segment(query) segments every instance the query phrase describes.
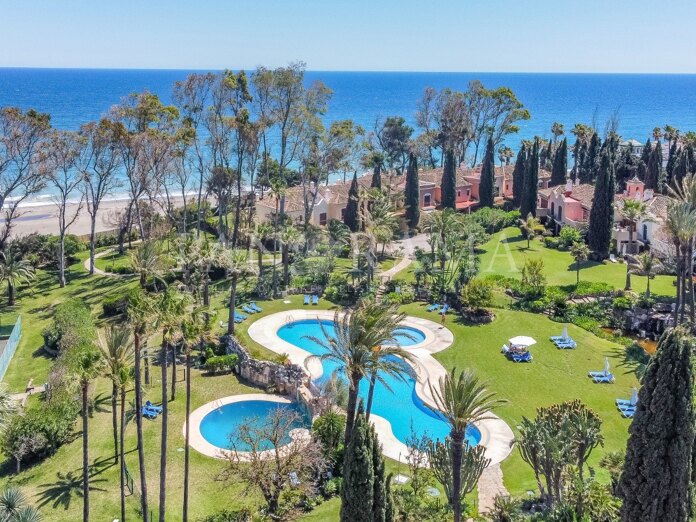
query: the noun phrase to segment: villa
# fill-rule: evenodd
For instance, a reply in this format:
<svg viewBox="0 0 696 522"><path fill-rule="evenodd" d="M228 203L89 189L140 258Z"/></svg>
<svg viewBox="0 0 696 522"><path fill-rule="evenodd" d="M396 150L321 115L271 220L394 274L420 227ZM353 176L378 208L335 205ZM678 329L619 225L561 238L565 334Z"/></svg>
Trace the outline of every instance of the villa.
<svg viewBox="0 0 696 522"><path fill-rule="evenodd" d="M538 195L537 216L546 220L546 224L557 233L564 225L583 230L587 227L594 194L594 185L573 183L570 179L565 186L559 186L540 190ZM641 251L648 245L657 256L665 257L670 254L669 242L664 227L667 211L668 197L656 194L650 189L646 189L643 182L635 177L627 182L626 190L615 198L617 202L623 199L635 199L644 201L647 207L648 215L636 223L633 240ZM618 208L615 210L613 236L616 243L617 252L624 253L628 248L631 223L623 217Z"/></svg>

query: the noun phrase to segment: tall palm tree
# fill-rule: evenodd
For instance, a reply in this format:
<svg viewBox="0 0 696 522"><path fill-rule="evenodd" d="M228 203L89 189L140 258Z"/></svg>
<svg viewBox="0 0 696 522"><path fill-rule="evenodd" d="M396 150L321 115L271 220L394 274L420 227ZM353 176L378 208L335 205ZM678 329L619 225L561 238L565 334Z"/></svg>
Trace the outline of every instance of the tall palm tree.
<svg viewBox="0 0 696 522"><path fill-rule="evenodd" d="M364 206L362 210L362 221L365 225L365 232L371 234L374 238L376 244L382 243L381 255L384 256L386 247L393 239L395 233L399 226L399 219L396 213L389 197L378 189L372 189L368 194L369 204Z"/></svg>
<svg viewBox="0 0 696 522"><path fill-rule="evenodd" d="M439 379L438 386L434 387L429 382L429 389L437 409L433 408L434 412L442 414L450 426L450 435L452 446L452 482L454 521L461 522L462 517L461 494L461 479L462 453L467 427L474 423L491 418L490 412L505 401L495 399L495 394L487 390L486 385L479 380L471 371L466 370L458 373L454 367L450 372Z"/></svg>
<svg viewBox="0 0 696 522"><path fill-rule="evenodd" d="M360 383L363 377L370 377L373 366L373 347L387 345L393 341L393 336L394 325L390 316L383 315L380 321L375 321L367 316L367 308L371 306L369 301L361 301L355 310L336 311L334 315L334 324L335 334L331 334L322 323L321 327L323 337L307 336L313 341L323 347L327 351L320 356L321 360L329 360L337 362L345 373L348 379L349 385L346 426L344 438L346 444L350 439L354 424L359 392Z"/></svg>
<svg viewBox="0 0 696 522"><path fill-rule="evenodd" d="M283 276L283 283L286 288L289 286L289 267L290 261L289 257L290 251L294 250L302 244L304 240L302 233L291 223L286 223L283 227L280 232L279 238L282 250Z"/></svg>
<svg viewBox="0 0 696 522"><path fill-rule="evenodd" d="M149 522L148 492L146 475L142 425L142 406L143 408L141 377L141 348L143 340L146 336L154 314L154 309L152 301L140 288L130 292L128 298L128 319L133 331L134 359L135 414L139 465L141 510L144 522Z"/></svg>
<svg viewBox="0 0 696 522"><path fill-rule="evenodd" d="M677 180L669 190L670 195L677 201L682 203L690 208L692 214L696 214L696 175L692 174L688 174L681 181ZM692 323L696 323L696 305L694 291L694 280L692 276L694 269L694 249L696 246L696 233L686 245L686 254L685 271L689 274L687 291L690 304L690 318Z"/></svg>
<svg viewBox="0 0 696 522"><path fill-rule="evenodd" d="M200 240L189 264L193 266L202 288L202 301L204 306L210 306L210 272L213 267L217 265L224 265L226 253L224 247L218 242L214 242L206 240Z"/></svg>
<svg viewBox="0 0 696 522"><path fill-rule="evenodd" d="M617 210L625 219L629 221L629 243L627 253L632 254L634 249L633 240L637 225L639 221L650 221L647 204L642 201L625 198L617 206Z"/></svg>
<svg viewBox="0 0 696 522"><path fill-rule="evenodd" d="M541 223L541 221L530 213L529 213L525 219L520 221L520 227L524 230L527 241L527 249L530 249L530 244L531 238L544 231L544 227Z"/></svg>
<svg viewBox="0 0 696 522"><path fill-rule="evenodd" d="M257 251L258 272L261 277L263 274L263 255L265 250L264 243L268 238L272 237L273 232L273 228L271 224L265 221L257 224L252 237L252 242Z"/></svg>
<svg viewBox="0 0 696 522"><path fill-rule="evenodd" d="M10 247L4 252L0 252L0 283L4 282L7 284L8 298L8 306L13 306L15 303L15 288L20 284L26 281L33 280L35 273L33 266L26 260L21 259L13 252Z"/></svg>
<svg viewBox="0 0 696 522"><path fill-rule="evenodd" d="M444 210L432 212L426 215L424 222L424 231L430 235L429 240L431 244L431 252L434 257L436 246L439 253L440 263L440 270L444 270L447 257L448 246L455 240L462 226L461 220L456 211L450 208L445 208Z"/></svg>
<svg viewBox="0 0 696 522"><path fill-rule="evenodd" d="M674 316L675 325L683 321L686 315L687 302L691 301L691 315L694 314L694 305L692 297L693 291L689 281L692 277L691 272L693 265L693 242L696 235L696 212L689 203L674 200L668 206L668 211L665 225L672 238L675 248L677 271L677 295Z"/></svg>
<svg viewBox="0 0 696 522"><path fill-rule="evenodd" d="M227 251L226 261L224 265L227 271L230 282L230 292L227 333L229 336L234 334L236 299L237 286L240 279L247 275L253 275L255 271L254 267L249 264L248 254L245 250L237 249L232 249Z"/></svg>
<svg viewBox="0 0 696 522"><path fill-rule="evenodd" d="M274 198L275 202L275 209L273 223L273 290L273 296L277 297L277 286L276 263L278 244L278 229L281 216L279 206L280 202L284 200L287 188L287 185L282 176L273 176L270 181L270 192Z"/></svg>
<svg viewBox="0 0 696 522"><path fill-rule="evenodd" d="M650 281L656 275L662 272L663 266L661 262L650 252L646 252L637 256L628 256L627 260L628 260L629 273L647 277L645 297L649 298L651 294L650 289Z"/></svg>
<svg viewBox="0 0 696 522"><path fill-rule="evenodd" d="M145 288L147 284L147 280L152 276L155 280L155 285L157 277L161 275L164 269L164 260L157 242L153 240L146 240L137 247L131 255L131 261L134 271L139 274L141 288Z"/></svg>
<svg viewBox="0 0 696 522"><path fill-rule="evenodd" d="M159 522L166 522L166 483L168 428L168 385L167 380L169 351L174 349L180 335L180 326L187 311L188 301L188 296L168 287L157 299L155 305L155 320L153 325L156 329L160 329L162 334L162 341L160 353L161 383L161 405L162 409L161 418L160 472L159 511Z"/></svg>
<svg viewBox="0 0 696 522"><path fill-rule="evenodd" d="M82 420L83 470L83 522L87 522L89 518L89 444L88 428L89 388L91 383L103 370L104 363L101 351L93 343L87 343L77 346L67 354L70 369L78 380L81 392L82 408L81 414Z"/></svg>
<svg viewBox="0 0 696 522"><path fill-rule="evenodd" d="M27 498L21 490L13 486L9 486L0 491L0 520L4 522L40 522L42 517L37 509L27 503Z"/></svg>

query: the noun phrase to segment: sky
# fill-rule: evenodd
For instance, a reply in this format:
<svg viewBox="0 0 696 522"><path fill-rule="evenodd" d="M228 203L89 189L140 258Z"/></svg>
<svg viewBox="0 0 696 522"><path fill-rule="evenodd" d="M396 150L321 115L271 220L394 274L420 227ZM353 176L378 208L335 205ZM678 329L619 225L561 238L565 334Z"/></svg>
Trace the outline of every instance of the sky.
<svg viewBox="0 0 696 522"><path fill-rule="evenodd" d="M696 38L693 33L696 5L693 0L630 0L389 0L64 0L0 0L0 67L151 68L174 69L205 69L273 67L302 59L310 70L512 72L605 72L696 73Z"/></svg>

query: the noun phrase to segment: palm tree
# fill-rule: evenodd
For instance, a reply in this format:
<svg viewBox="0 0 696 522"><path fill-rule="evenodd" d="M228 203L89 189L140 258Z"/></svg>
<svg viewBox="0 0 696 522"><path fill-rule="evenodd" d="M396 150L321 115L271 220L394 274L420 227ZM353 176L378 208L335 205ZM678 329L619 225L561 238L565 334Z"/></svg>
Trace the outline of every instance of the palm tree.
<svg viewBox="0 0 696 522"><path fill-rule="evenodd" d="M458 213L450 208L443 209L445 210L432 212L426 215L424 222L424 231L430 235L429 241L431 245L431 253L435 256L436 246L438 251L440 259L440 270L444 270L447 256L448 246L456 239L461 227L461 222Z"/></svg>
<svg viewBox="0 0 696 522"><path fill-rule="evenodd" d="M628 259L629 272L638 275L647 277L645 297L649 298L651 294L650 291L650 280L657 274L661 273L663 269L661 262L650 251L637 256L629 256Z"/></svg>
<svg viewBox="0 0 696 522"><path fill-rule="evenodd" d="M126 389L132 378L132 372L134 364L134 352L130 330L124 327L112 326L106 333L105 342L100 344L106 367L106 375L112 382L112 394L111 398L112 412L112 425L114 441L114 461L118 464L120 456L120 484L121 506L121 519L125 521L125 478L124 441ZM119 436L119 421L117 411L117 401L120 396L120 439Z"/></svg>
<svg viewBox="0 0 696 522"><path fill-rule="evenodd" d="M629 221L629 242L627 254L633 253L633 238L637 225L639 221L650 221L647 205L642 201L627 198L620 200L623 202L618 207L618 211L625 219Z"/></svg>
<svg viewBox="0 0 696 522"><path fill-rule="evenodd" d="M203 306L210 306L210 272L213 266L220 265L224 265L225 259L225 248L218 242L214 242L206 240L200 240L194 251L192 258L189 262L196 272L203 292Z"/></svg>
<svg viewBox="0 0 696 522"><path fill-rule="evenodd" d="M263 255L265 250L264 243L268 238L272 237L273 232L273 228L271 224L264 221L256 225L252 238L252 242L257 250L258 272L261 277L263 274Z"/></svg>
<svg viewBox="0 0 696 522"><path fill-rule="evenodd" d="M366 315L368 308L375 313L375 306L368 301L361 301L355 310L336 311L334 315L335 335L331 335L323 325L321 325L323 337L308 336L309 339L323 347L327 351L320 356L321 360L329 360L337 362L342 368L348 378L349 386L347 410L346 428L344 439L347 445L351 435L355 419L360 382L362 378L370 376L373 365L373 347L387 345L393 341L393 335L394 325L391 321L391 316L383 315L380 321L375 321Z"/></svg>
<svg viewBox="0 0 696 522"><path fill-rule="evenodd" d="M276 261L278 246L278 236L279 218L281 217L279 214L279 202L284 199L287 187L285 180L280 176L273 176L270 181L270 192L274 198L275 202L275 208L273 226L273 280L272 284L273 290L273 296L277 298L277 286L276 265Z"/></svg>
<svg viewBox="0 0 696 522"><path fill-rule="evenodd" d="M141 288L145 288L149 277L153 277L156 285L156 277L160 276L164 269L164 262L157 242L153 240L148 240L141 243L131 255L131 261L134 271L140 275L140 284Z"/></svg>
<svg viewBox="0 0 696 522"><path fill-rule="evenodd" d="M128 297L128 319L133 331L134 357L135 414L137 438L140 481L140 488L141 510L144 522L149 522L149 515L148 498L142 426L142 410L143 404L140 368L141 364L141 344L154 315L153 302L141 289L132 290Z"/></svg>
<svg viewBox="0 0 696 522"><path fill-rule="evenodd" d="M463 446L467 427L474 423L489 419L491 410L505 402L494 398L494 393L488 391L485 385L470 371L466 370L461 372L457 375L455 367L450 373L440 378L437 387L429 386L430 392L437 409L433 408L434 413L443 414L450 427L450 436L452 443L452 482L454 521L461 522L461 471Z"/></svg>
<svg viewBox="0 0 696 522"><path fill-rule="evenodd" d="M156 329L160 329L162 333L162 341L160 353L161 383L161 405L162 409L161 418L160 474L159 511L159 522L165 522L166 516L166 476L168 429L168 389L167 376L169 353L170 348L174 351L179 333L179 328L187 311L188 296L168 287L159 297L155 304L155 321L153 325Z"/></svg>
<svg viewBox="0 0 696 522"><path fill-rule="evenodd" d="M101 351L94 344L86 343L76 347L68 353L69 367L78 380L81 392L82 406L81 416L82 420L83 470L83 522L87 522L89 518L89 445L88 428L89 388L90 384L102 371L104 363Z"/></svg>
<svg viewBox="0 0 696 522"><path fill-rule="evenodd" d="M682 203L690 208L692 214L696 214L696 175L689 174L680 181L675 181L674 186L669 188L670 195L677 201ZM685 270L688 274L688 297L691 305L690 316L692 323L696 323L696 305L694 291L694 279L691 277L694 271L694 249L696 245L696 233L686 245L686 251Z"/></svg>
<svg viewBox="0 0 696 522"><path fill-rule="evenodd" d="M23 282L33 279L35 275L35 271L32 265L26 260L20 259L10 248L5 252L0 252L0 283L7 282L8 298L8 306L13 306L15 303L15 288Z"/></svg>
<svg viewBox="0 0 696 522"><path fill-rule="evenodd" d="M255 271L254 267L249 264L248 254L245 250L237 249L232 249L227 251L227 255L225 261L225 267L227 271L230 282L230 292L227 335L234 335L236 299L237 286L240 278L249 275L253 275Z"/></svg>
<svg viewBox="0 0 696 522"><path fill-rule="evenodd" d="M677 271L677 295L674 319L676 324L685 318L686 313L687 301L691 301L691 315L694 315L694 303L689 294L693 295L693 286L689 287L689 281L692 275L689 271L693 266L693 241L696 236L696 210L688 203L676 200L669 203L666 223L666 227L672 237L675 248Z"/></svg>
<svg viewBox="0 0 696 522"><path fill-rule="evenodd" d="M290 251L295 249L303 243L304 237L300 231L290 223L286 223L281 230L279 238L282 249L283 277L283 283L285 287L289 286L289 255Z"/></svg>
<svg viewBox="0 0 696 522"><path fill-rule="evenodd" d="M384 257L386 246L393 240L395 231L399 228L399 219L391 202L389 197L377 189L372 189L368 194L369 204L364 206L362 212L362 220L365 225L365 232L371 235L374 239L376 244L382 243L381 256Z"/></svg>
<svg viewBox="0 0 696 522"><path fill-rule="evenodd" d="M527 241L527 249L531 248L530 247L531 238L544 231L544 227L540 220L529 213L525 220L520 220L520 227L524 230Z"/></svg>
<svg viewBox="0 0 696 522"><path fill-rule="evenodd" d="M553 140L554 144L555 144L559 136L563 135L565 133L563 124L558 122L554 122L551 127L551 131L553 135Z"/></svg>
<svg viewBox="0 0 696 522"><path fill-rule="evenodd" d="M406 314L398 313L398 304L385 305L372 298L364 300L355 312L362 315L362 324L365 329L373 331L373 335L379 331L383 337L392 336L386 344L374 345L371 351L368 372L370 379L366 410L366 416L369 421L375 387L377 380L389 389L383 375L404 379L415 376L412 368L402 360L413 362L413 356L399 345L397 340L394 336L394 332L405 318ZM414 341L416 339L405 331L401 335Z"/></svg>
<svg viewBox="0 0 696 522"><path fill-rule="evenodd" d="M0 520L3 522L40 522L42 517L36 508L27 504L27 499L23 492L19 489L11 485L0 491Z"/></svg>

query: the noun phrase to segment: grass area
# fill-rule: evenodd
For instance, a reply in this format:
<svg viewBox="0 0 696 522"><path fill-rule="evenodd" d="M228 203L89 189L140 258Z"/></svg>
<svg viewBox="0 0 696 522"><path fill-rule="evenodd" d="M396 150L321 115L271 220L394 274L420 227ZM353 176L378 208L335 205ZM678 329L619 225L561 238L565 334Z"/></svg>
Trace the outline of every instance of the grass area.
<svg viewBox="0 0 696 522"><path fill-rule="evenodd" d="M630 421L621 417L614 404L616 397L630 397L632 387L639 383L635 375L636 364L627 359L624 348L609 341L603 340L580 328L570 325L569 334L579 343L576 350L559 350L549 340L550 335L560 335L562 326L545 316L496 308L496 320L490 324L471 326L453 318L447 325L454 334L455 340L453 346L435 356L446 368L473 369L499 397L510 401L495 412L506 421L515 432L522 416L533 417L538 407L579 398L600 415L603 421L602 429L606 446L595 451L589 461L594 468L604 452L624 449ZM502 465L506 487L514 494L522 494L536 487L531 468L523 461L515 449ZM530 335L538 342L532 349L534 360L528 364L516 364L507 360L500 352L502 345L513 335ZM617 383L608 385L594 384L587 376L588 370L602 370L605 356L609 358ZM404 307L404 311L411 315L435 319L434 314L425 312L425 305L415 303ZM596 471L603 480L608 478L602 470Z"/></svg>
<svg viewBox="0 0 696 522"><path fill-rule="evenodd" d="M541 258L544 262L544 271L549 285L572 285L576 284L575 262L569 252L548 248L539 239L531 241L530 248L527 248L527 241L521 234L517 227L511 227L494 234L488 242L480 248L484 251L480 259L480 275L501 274L510 277L519 278L526 258ZM606 261L602 263L587 261L581 265L580 278L585 281L605 282L616 288L623 289L625 284L626 264ZM658 275L651 282L651 293L661 295L674 296L676 292L673 282L676 278L666 275ZM632 280L632 289L637 292L645 292L647 278L633 275Z"/></svg>
<svg viewBox="0 0 696 522"><path fill-rule="evenodd" d="M99 269L109 272L113 272L117 269L124 267L128 268L132 268L131 257L131 253L126 250L123 254L119 254L116 250L101 257L97 257L95 260L95 266Z"/></svg>

